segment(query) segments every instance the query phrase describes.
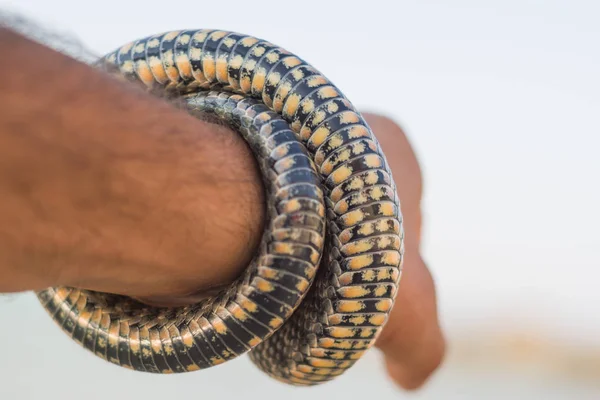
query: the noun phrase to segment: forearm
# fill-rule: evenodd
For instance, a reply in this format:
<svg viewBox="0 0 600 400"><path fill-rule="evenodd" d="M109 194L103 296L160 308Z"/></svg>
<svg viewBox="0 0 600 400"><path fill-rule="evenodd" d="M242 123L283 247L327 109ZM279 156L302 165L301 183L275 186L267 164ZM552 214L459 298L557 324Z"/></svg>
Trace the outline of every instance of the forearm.
<svg viewBox="0 0 600 400"><path fill-rule="evenodd" d="M181 294L231 281L250 259L260 236L263 213L262 187L253 157L241 138L228 129L200 121L169 105L87 66L5 30L0 30L0 66L4 76L0 86L0 292L37 289L53 285L70 285L142 297Z"/></svg>

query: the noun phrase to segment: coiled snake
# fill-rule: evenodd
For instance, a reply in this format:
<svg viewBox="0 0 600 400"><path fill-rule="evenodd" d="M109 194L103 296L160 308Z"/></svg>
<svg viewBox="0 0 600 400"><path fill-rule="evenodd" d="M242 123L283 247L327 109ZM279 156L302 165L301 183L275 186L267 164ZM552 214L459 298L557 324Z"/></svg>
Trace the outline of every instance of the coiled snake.
<svg viewBox="0 0 600 400"><path fill-rule="evenodd" d="M378 337L392 307L399 283L403 252L403 228L397 193L387 161L369 126L342 93L316 69L289 52L266 41L238 33L210 30L188 30L159 34L130 43L102 58L95 66L146 86L153 92L183 100L192 115L213 115L244 136L259 163L268 198L267 221L259 250L243 274L228 289L191 307L161 308L147 306L125 297L64 287L49 288L37 293L39 300L65 332L84 347L112 363L140 371L164 373L192 371L218 365L248 351L253 362L273 378L296 385L312 385L335 378L353 365Z"/></svg>

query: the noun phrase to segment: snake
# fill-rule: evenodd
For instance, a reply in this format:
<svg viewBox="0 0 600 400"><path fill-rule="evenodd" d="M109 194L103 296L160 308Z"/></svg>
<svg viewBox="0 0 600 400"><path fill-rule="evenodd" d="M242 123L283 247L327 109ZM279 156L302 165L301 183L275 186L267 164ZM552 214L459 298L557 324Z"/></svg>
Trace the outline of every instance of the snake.
<svg viewBox="0 0 600 400"><path fill-rule="evenodd" d="M268 41L235 32L210 29L169 31L130 42L93 62L93 67L147 89L149 93L179 102L193 117L218 119L244 138L257 161L267 201L264 232L251 262L229 286L195 304L179 307L153 307L126 296L62 286L38 290L35 295L50 316L70 338L105 361L133 370L160 374L190 372L217 366L246 353L254 365L274 379L291 385L309 386L331 381L349 369L373 346L387 322L398 292L404 253L404 234L399 198L390 167L378 141L364 117L332 82L305 60ZM366 78L355 82L365 85L383 84Z"/></svg>

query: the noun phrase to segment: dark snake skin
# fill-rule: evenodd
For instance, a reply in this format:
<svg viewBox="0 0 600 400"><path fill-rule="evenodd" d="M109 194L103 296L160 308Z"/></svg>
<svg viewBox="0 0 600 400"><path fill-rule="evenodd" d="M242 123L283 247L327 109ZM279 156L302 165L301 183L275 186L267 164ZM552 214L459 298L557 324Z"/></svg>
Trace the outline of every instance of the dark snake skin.
<svg viewBox="0 0 600 400"><path fill-rule="evenodd" d="M312 385L333 379L350 367L374 344L392 308L400 277L403 252L403 230L398 197L388 164L373 133L356 109L330 81L300 58L268 42L237 33L208 30L191 30L166 33L135 41L105 56L96 66L147 86L151 91L183 101L191 115L216 117L244 136L259 162L268 197L268 219L259 251L241 277L226 290L196 305L178 308L152 308L128 298L65 287L49 288L38 293L39 300L62 329L82 346L114 364L141 371L167 373L192 371L217 365L249 351L252 362L272 377L294 385Z"/></svg>

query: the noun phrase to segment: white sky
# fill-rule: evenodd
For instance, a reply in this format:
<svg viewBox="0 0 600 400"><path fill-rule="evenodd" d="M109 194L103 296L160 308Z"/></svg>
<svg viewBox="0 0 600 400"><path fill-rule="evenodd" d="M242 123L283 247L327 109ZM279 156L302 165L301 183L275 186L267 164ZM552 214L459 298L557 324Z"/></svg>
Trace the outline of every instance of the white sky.
<svg viewBox="0 0 600 400"><path fill-rule="evenodd" d="M425 255L438 282L443 321L451 333L478 328L550 328L545 332L578 340L594 340L600 329L600 210L600 93L600 2L591 1L442 1L259 1L198 1L122 1L18 0L0 2L53 28L75 35L99 55L137 38L167 30L187 28L219 28L251 34L272 41L298 54L324 72L355 104L393 116L406 129L422 161L426 180L426 228Z"/></svg>

